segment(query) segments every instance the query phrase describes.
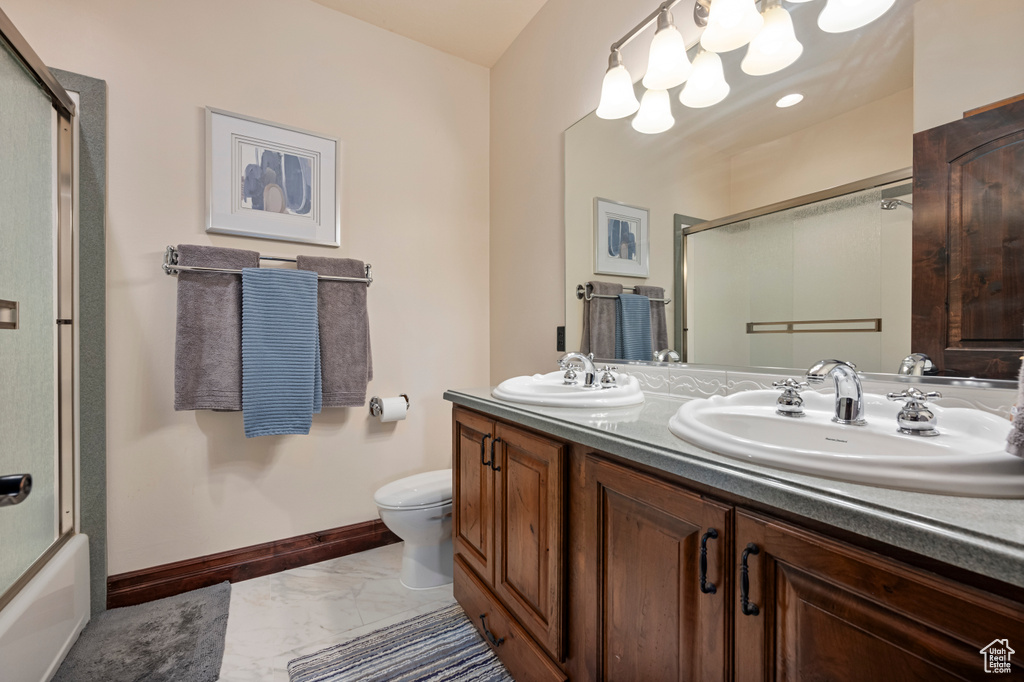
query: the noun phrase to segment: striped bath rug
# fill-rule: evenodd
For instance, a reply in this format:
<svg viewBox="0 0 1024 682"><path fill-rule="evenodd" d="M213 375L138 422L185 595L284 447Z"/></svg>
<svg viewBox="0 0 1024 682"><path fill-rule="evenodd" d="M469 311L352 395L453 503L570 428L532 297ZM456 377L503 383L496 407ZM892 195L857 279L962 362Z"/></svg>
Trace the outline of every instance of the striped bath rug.
<svg viewBox="0 0 1024 682"><path fill-rule="evenodd" d="M472 624L458 604L453 605L373 632L336 646L290 661L287 667L290 682L512 682L512 678Z"/></svg>

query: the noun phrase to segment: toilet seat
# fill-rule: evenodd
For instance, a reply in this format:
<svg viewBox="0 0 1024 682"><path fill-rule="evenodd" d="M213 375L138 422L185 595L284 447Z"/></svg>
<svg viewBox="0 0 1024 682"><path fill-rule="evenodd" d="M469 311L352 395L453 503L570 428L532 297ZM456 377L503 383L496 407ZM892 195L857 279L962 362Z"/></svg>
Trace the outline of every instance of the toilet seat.
<svg viewBox="0 0 1024 682"><path fill-rule="evenodd" d="M380 509L400 511L425 509L443 506L452 502L452 469L444 469L413 475L387 484L375 492L374 501Z"/></svg>

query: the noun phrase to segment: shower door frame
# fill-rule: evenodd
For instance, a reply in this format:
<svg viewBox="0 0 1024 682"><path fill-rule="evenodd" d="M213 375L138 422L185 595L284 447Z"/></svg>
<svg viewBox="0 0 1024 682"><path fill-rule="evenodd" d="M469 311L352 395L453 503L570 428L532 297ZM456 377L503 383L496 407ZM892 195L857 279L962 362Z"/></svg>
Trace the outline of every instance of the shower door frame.
<svg viewBox="0 0 1024 682"><path fill-rule="evenodd" d="M77 114L74 102L6 15L0 9L0 38L41 86L49 95L56 114L56 168L56 303L57 319L56 374L57 510L58 514L57 537L32 565L10 586L0 594L0 609L7 605L78 530L75 454L76 440L74 341L77 326L74 317L76 286L76 237L74 229L73 117Z"/></svg>

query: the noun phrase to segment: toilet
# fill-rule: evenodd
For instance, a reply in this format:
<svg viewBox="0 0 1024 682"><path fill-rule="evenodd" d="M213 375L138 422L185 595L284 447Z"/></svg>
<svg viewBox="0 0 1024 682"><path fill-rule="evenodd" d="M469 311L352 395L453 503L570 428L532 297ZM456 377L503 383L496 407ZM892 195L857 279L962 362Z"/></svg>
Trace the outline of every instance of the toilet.
<svg viewBox="0 0 1024 682"><path fill-rule="evenodd" d="M389 483L377 490L374 497L381 519L388 528L405 542L400 577L403 585L411 589L425 589L453 583L452 508L452 469L445 469L417 474Z"/></svg>

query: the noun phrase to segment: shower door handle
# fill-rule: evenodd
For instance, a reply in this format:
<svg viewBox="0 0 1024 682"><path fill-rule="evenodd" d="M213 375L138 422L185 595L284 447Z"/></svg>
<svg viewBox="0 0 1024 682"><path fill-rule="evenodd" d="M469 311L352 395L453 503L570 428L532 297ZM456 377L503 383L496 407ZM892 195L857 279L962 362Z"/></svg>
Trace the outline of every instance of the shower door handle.
<svg viewBox="0 0 1024 682"><path fill-rule="evenodd" d="M0 329L6 329L17 330L19 327L19 303L16 301L0 300Z"/></svg>
<svg viewBox="0 0 1024 682"><path fill-rule="evenodd" d="M15 505L25 500L30 493L32 488L32 478L30 474L20 474L16 475L0 476L0 508Z"/></svg>

